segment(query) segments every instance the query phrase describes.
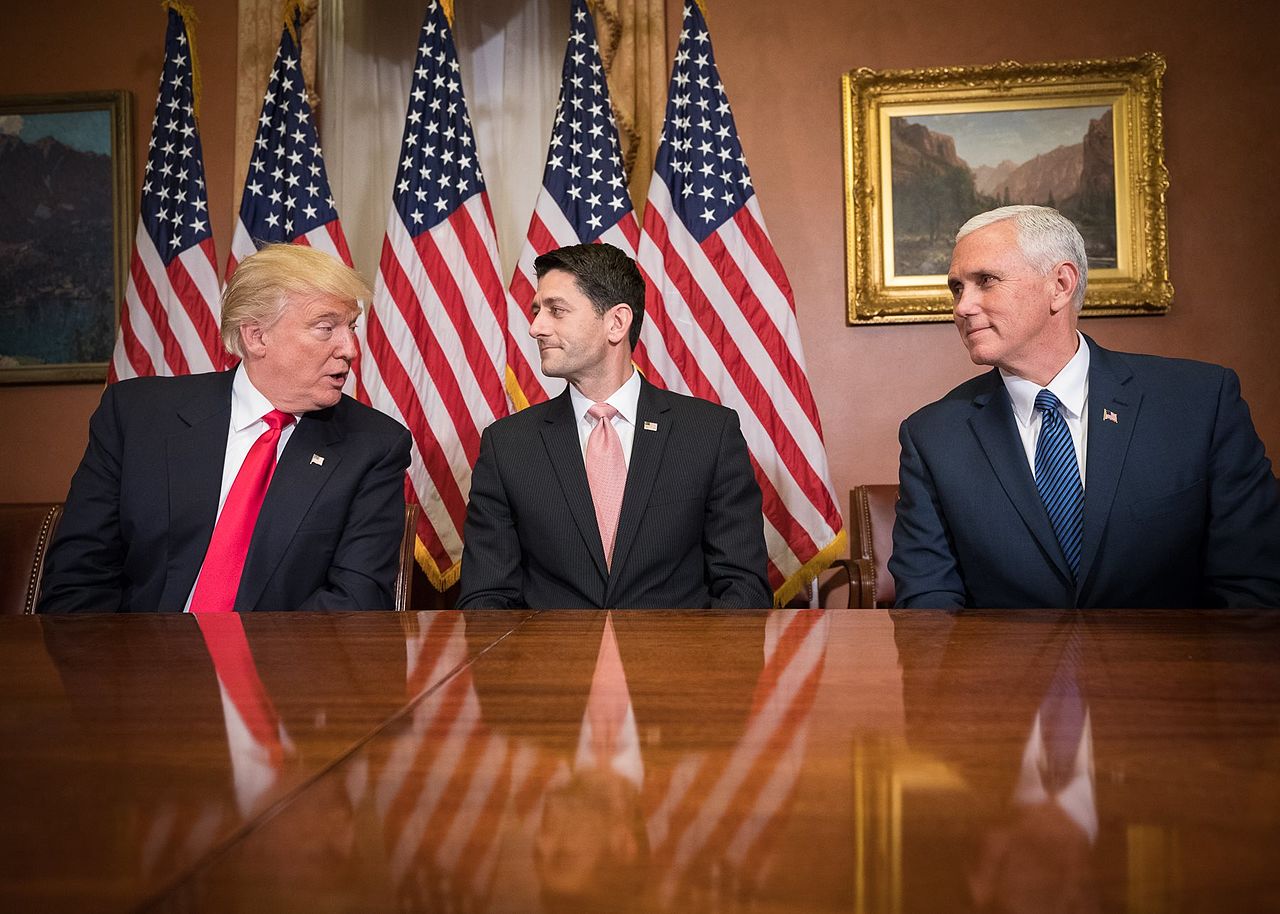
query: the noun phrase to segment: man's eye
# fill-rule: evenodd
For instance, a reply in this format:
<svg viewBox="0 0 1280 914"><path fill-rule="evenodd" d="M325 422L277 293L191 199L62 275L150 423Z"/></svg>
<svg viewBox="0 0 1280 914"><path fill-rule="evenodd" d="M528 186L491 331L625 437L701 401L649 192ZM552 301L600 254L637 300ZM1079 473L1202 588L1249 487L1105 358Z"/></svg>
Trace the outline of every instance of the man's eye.
<svg viewBox="0 0 1280 914"><path fill-rule="evenodd" d="M983 274L980 278L980 285L985 286L989 286L995 283L998 279L994 275L988 274Z"/></svg>

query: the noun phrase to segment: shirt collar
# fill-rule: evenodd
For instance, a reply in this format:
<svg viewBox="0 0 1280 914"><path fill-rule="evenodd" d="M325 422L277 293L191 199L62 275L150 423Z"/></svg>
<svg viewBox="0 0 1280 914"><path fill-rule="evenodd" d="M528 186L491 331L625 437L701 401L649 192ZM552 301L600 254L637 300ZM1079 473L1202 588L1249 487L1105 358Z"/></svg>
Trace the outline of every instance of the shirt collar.
<svg viewBox="0 0 1280 914"><path fill-rule="evenodd" d="M242 364L236 367L233 380L231 402L231 427L236 432L242 432L276 408L253 384Z"/></svg>
<svg viewBox="0 0 1280 914"><path fill-rule="evenodd" d="M1078 419L1083 415L1088 393L1088 377L1090 361L1090 350L1087 342L1081 333L1077 331L1078 347L1074 355L1045 388L1000 368L1000 373L1012 402L1015 418L1023 427L1029 424L1033 415L1035 398L1041 389L1049 389L1059 400L1065 413L1071 418Z"/></svg>
<svg viewBox="0 0 1280 914"><path fill-rule="evenodd" d="M633 368L629 379L604 401L615 408L621 418L634 426L638 411L638 400L641 386L639 372ZM589 421L594 425L594 420L589 419L587 412L595 401L590 400L571 384L569 388L574 416L578 422Z"/></svg>

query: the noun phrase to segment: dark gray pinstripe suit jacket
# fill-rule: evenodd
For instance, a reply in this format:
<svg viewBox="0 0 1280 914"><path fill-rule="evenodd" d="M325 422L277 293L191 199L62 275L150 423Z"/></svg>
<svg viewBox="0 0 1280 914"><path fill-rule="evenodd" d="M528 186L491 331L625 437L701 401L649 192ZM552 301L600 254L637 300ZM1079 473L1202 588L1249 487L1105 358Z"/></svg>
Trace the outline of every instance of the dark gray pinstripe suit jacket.
<svg viewBox="0 0 1280 914"><path fill-rule="evenodd" d="M606 565L568 392L495 423L485 430L473 475L465 533L458 608L769 607L773 600L767 581L760 493L735 411L706 401L661 390L642 380L636 427L612 568Z"/></svg>

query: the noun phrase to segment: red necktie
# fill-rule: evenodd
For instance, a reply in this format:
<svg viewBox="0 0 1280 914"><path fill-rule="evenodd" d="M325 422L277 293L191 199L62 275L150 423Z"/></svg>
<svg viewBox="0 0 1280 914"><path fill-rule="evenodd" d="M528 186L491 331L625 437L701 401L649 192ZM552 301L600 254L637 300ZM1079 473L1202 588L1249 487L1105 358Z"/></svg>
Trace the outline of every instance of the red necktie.
<svg viewBox="0 0 1280 914"><path fill-rule="evenodd" d="M587 412L597 420L588 438L585 457L585 466L607 565L611 566L613 552L626 482L627 468L621 442L612 420L619 412L608 403L594 403Z"/></svg>
<svg viewBox="0 0 1280 914"><path fill-rule="evenodd" d="M253 444L233 482L215 526L190 605L190 612L234 612L236 597L253 531L276 464L276 451L282 429L293 423L294 417L277 409L262 417L269 427Z"/></svg>
<svg viewBox="0 0 1280 914"><path fill-rule="evenodd" d="M253 739L266 753L272 766L279 766L283 758L283 747L279 733L279 718L257 671L242 623L237 614L196 617L218 677Z"/></svg>

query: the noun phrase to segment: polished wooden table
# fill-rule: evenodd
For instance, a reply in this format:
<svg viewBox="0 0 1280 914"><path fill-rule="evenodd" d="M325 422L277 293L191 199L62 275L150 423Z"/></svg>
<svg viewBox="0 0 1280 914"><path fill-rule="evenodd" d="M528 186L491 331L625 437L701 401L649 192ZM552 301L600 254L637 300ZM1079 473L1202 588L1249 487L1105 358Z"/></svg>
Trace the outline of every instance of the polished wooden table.
<svg viewBox="0 0 1280 914"><path fill-rule="evenodd" d="M255 614L202 628L192 616L0 617L0 911L657 911L681 912L1116 911L1280 911L1280 614L1166 611L946 613L843 610L729 614L665 612Z"/></svg>

